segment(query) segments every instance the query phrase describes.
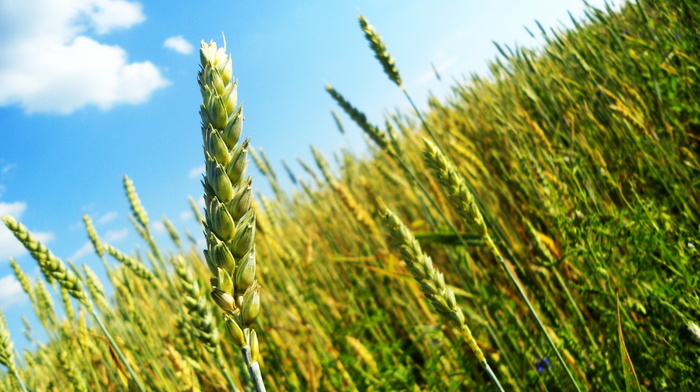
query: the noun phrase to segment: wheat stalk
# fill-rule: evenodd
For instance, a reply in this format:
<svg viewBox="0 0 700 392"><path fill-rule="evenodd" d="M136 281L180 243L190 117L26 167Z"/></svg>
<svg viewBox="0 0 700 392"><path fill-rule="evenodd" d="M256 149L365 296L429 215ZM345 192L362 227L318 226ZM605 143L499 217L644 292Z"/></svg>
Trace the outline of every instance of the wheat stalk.
<svg viewBox="0 0 700 392"><path fill-rule="evenodd" d="M393 244L399 249L403 260L414 277L419 284L424 295L432 304L435 311L449 321L459 331L482 366L499 391L504 391L498 379L491 369L483 353L473 336L462 311L458 306L453 291L446 287L444 276L433 264L432 259L423 252L418 242L412 233L394 213L387 208L383 211L382 216L384 223L389 230Z"/></svg>
<svg viewBox="0 0 700 392"><path fill-rule="evenodd" d="M424 138L424 158L426 163L433 171L434 175L449 195L449 199L455 209L462 218L475 229L484 240L486 246L506 272L509 278L516 288L560 361L576 391L580 390L572 374L558 349L547 331L538 314L530 302L524 290L505 260L489 233L479 208L476 203L473 195L468 188L464 179L457 171L452 163L441 150L428 140Z"/></svg>
<svg viewBox="0 0 700 392"><path fill-rule="evenodd" d="M213 275L211 297L223 312L227 332L230 340L240 349L256 390L260 392L265 390L258 360L258 342L253 323L260 311L260 287L255 279L256 265L254 238L255 230L255 213L251 207L252 195L252 180L246 176L248 145L248 140L239 143L244 120L242 105L237 107L237 83L233 78L231 57L227 55L225 46L219 49L214 41L209 44L202 42L200 50L201 69L197 77L204 104L200 106L206 170L203 182L206 208L205 228L204 232L207 243L205 258Z"/></svg>
<svg viewBox="0 0 700 392"><path fill-rule="evenodd" d="M379 34L364 16L360 15L358 17L362 29L368 42L376 57L379 61L390 80L396 84L402 91L412 107L422 124L437 146L442 149L438 140L418 109L402 82L395 61L388 51Z"/></svg>

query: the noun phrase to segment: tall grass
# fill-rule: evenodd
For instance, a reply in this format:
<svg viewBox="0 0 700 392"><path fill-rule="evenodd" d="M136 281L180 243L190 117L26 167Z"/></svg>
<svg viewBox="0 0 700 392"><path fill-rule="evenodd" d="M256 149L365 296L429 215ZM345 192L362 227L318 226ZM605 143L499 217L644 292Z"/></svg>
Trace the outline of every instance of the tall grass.
<svg viewBox="0 0 700 392"><path fill-rule="evenodd" d="M242 317L244 300L215 294L217 308L203 291L205 287L244 297L226 281L247 281L233 268L221 274L218 261L208 260L164 218L177 250L169 252L150 235L148 216L127 176L124 184L135 227L148 246L145 254L125 252L103 242L86 216L87 234L107 267L108 281L100 283L92 270L58 265L46 247L32 250L48 281L32 282L15 261L12 266L42 325L26 325L29 338L42 327L50 339L45 344L35 340L22 356L15 355L8 333L0 331L0 361L10 371L0 378L0 389L37 391L96 390L135 390L180 391L252 390L250 364L241 359L238 347L247 342L270 391L492 391L501 388L511 391L693 391L700 387L699 207L700 77L699 5L691 1L640 1L615 12L591 9L571 32L544 32L548 44L540 51L498 46L502 55L491 64L491 73L456 83L446 101L431 97L426 111L388 115L383 128L374 124L333 87L328 91L367 136L371 158L358 158L345 149L336 156L340 169L334 172L321 152L313 149L317 168L300 160L301 173L284 164L295 185L285 191L261 148L251 156L275 189L274 197L261 196L250 203L254 216L255 252L261 314L253 320ZM208 198L207 214L191 203L208 236L210 254L226 231L211 223L222 207L230 214L235 193ZM219 153L212 132L204 132L208 154L229 163L230 159ZM220 338L233 324L248 331L243 342ZM343 132L357 132L341 114L333 115ZM207 186L214 189L217 168L209 162ZM50 295L65 293L60 312ZM103 286L114 286L114 296L105 296ZM237 221L247 213L236 211Z"/></svg>

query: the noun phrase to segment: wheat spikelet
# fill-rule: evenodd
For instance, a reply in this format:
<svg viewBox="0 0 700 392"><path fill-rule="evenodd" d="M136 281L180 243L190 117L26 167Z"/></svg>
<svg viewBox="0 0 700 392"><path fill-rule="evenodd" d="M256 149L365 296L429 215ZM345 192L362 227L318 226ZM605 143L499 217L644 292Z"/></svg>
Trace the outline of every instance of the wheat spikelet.
<svg viewBox="0 0 700 392"><path fill-rule="evenodd" d="M206 348L209 352L214 353L218 347L219 341L218 330L214 327L213 316L209 304L202 296L199 284L195 278L193 270L186 262L182 256L178 255L172 259L176 274L179 278L179 283L185 294L183 300L190 316L190 321L197 330L197 337L204 343Z"/></svg>
<svg viewBox="0 0 700 392"><path fill-rule="evenodd" d="M23 271L15 260L14 258L10 258L11 267L17 278L22 288L29 296L31 301L34 302L35 295L32 286L30 278Z"/></svg>
<svg viewBox="0 0 700 392"><path fill-rule="evenodd" d="M391 210L385 209L382 215L383 220L390 233L394 246L400 250L402 260L406 263L407 267L419 284L422 292L432 304L435 311L447 319L461 334L480 363L484 368L493 382L502 391L499 381L493 373L482 351L474 338L463 313L456 303L454 292L446 286L443 274L435 268L430 257L423 252L418 242L410 231Z"/></svg>
<svg viewBox="0 0 700 392"><path fill-rule="evenodd" d="M132 257L126 255L114 247L108 244L105 244L104 248L109 254L122 263L128 268L136 275L148 281L154 280L154 274L142 263L138 260Z"/></svg>
<svg viewBox="0 0 700 392"><path fill-rule="evenodd" d="M203 100L200 111L206 171L203 181L206 215L204 232L207 243L205 258L213 275L211 297L224 313L225 326L231 341L240 348L257 392L265 391L257 356L257 336L252 329L252 325L260 310L260 287L256 281L255 232L255 213L251 207L252 195L252 180L246 176L247 158L249 144L248 140L239 143L244 121L242 105L237 107L237 82L233 80L231 56L225 54L225 47L220 48L213 42L207 44L202 42L200 50L201 69L197 76ZM259 162L259 167L265 167L271 180L276 177L266 162Z"/></svg>
<svg viewBox="0 0 700 392"><path fill-rule="evenodd" d="M375 126L369 123L364 113L361 112L350 104L347 100L330 85L326 85L326 90L337 103L348 115L381 149L385 150L389 148L389 141L386 134L381 131Z"/></svg>
<svg viewBox="0 0 700 392"><path fill-rule="evenodd" d="M347 342L353 349L355 353L364 363L367 367L370 372L371 373L376 375L379 372L377 363L373 356L371 351L358 339L351 336L346 336L345 338Z"/></svg>
<svg viewBox="0 0 700 392"><path fill-rule="evenodd" d="M53 300L44 282L41 278L37 278L36 282L34 286L34 290L36 297L36 307L35 311L39 319L47 330L51 329L55 326L57 321L55 313Z"/></svg>
<svg viewBox="0 0 700 392"><path fill-rule="evenodd" d="M445 189L453 206L464 220L473 227L484 240L485 245L499 263L517 289L521 297L562 364L571 382L577 391L580 390L571 372L551 337L514 274L508 266L500 251L489 233L479 208L476 203L473 195L469 190L463 177L458 173L449 159L444 155L442 151L425 138L424 140L424 158L427 164L433 171L434 175Z"/></svg>
<svg viewBox="0 0 700 392"><path fill-rule="evenodd" d="M331 110L331 113L335 123L338 129L341 134L345 134L345 128L339 116L335 110Z"/></svg>
<svg viewBox="0 0 700 392"><path fill-rule="evenodd" d="M130 206L131 210L137 221L140 225L144 228L148 227L149 219L146 211L142 204L138 195L135 188L133 181L125 174L123 178L123 183L124 187Z"/></svg>
<svg viewBox="0 0 700 392"><path fill-rule="evenodd" d="M328 163L321 152L312 145L310 147L315 161L325 180L327 184L332 185L335 181L329 167Z"/></svg>
<svg viewBox="0 0 700 392"><path fill-rule="evenodd" d="M80 392L86 392L88 391L85 380L82 375L75 367L67 353L67 352L62 350L58 352L58 362L65 376L69 380L75 391Z"/></svg>
<svg viewBox="0 0 700 392"><path fill-rule="evenodd" d="M94 250L100 258L104 257L104 245L99 236L89 215L85 214L83 216L83 221L87 231L89 239L93 245Z"/></svg>
<svg viewBox="0 0 700 392"><path fill-rule="evenodd" d="M389 54L387 49L380 36L369 22L364 16L360 15L358 17L360 25L376 57L379 61L388 77L399 87L403 89L402 81L398 69L392 56Z"/></svg>
<svg viewBox="0 0 700 392"><path fill-rule="evenodd" d="M0 363L4 365L9 371L14 373L16 371L16 367L14 355L14 345L9 332L4 314L1 310L0 312Z"/></svg>
<svg viewBox="0 0 700 392"><path fill-rule="evenodd" d="M165 350L168 357L176 371L175 376L180 381L177 390L184 392L199 392L200 388L194 371L186 359L184 359L182 354L170 344Z"/></svg>
<svg viewBox="0 0 700 392"><path fill-rule="evenodd" d="M351 211L366 233L371 236L379 232L374 221L364 208L362 208L348 189L339 183L335 182L334 185L334 189L347 209Z"/></svg>
<svg viewBox="0 0 700 392"><path fill-rule="evenodd" d="M2 217L2 219L7 227L32 255L39 264L40 268L49 282L55 279L64 288L75 298L87 307L91 306L86 296L81 283L77 276L71 271L66 268L62 260L57 257L31 234L25 227L10 216Z"/></svg>
<svg viewBox="0 0 700 392"><path fill-rule="evenodd" d="M196 201L190 196L189 195L188 199L190 206L191 209L194 215L196 220L200 225L204 225L204 217L202 214L201 208L197 205ZM201 227L204 228L204 226Z"/></svg>
<svg viewBox="0 0 700 392"><path fill-rule="evenodd" d="M71 321L75 319L75 312L71 302L70 301L70 296L67 290L65 290L62 286L60 290L61 295L61 299L65 309L67 318Z"/></svg>
<svg viewBox="0 0 700 392"><path fill-rule="evenodd" d="M98 309L105 315L111 314L111 308L107 300L104 288L100 280L96 274L88 265L84 264L83 267L86 278L86 284L91 297L95 303Z"/></svg>
<svg viewBox="0 0 700 392"><path fill-rule="evenodd" d="M181 248L181 245L180 236L176 229L170 220L164 215L162 217L162 221L171 239L175 245L179 248Z"/></svg>
<svg viewBox="0 0 700 392"><path fill-rule="evenodd" d="M9 373L12 373L19 384L22 391L27 392L27 390L22 379L17 371L15 360L15 351L13 342L11 338L10 334L4 314L1 310L0 313L0 364L4 365L8 369Z"/></svg>

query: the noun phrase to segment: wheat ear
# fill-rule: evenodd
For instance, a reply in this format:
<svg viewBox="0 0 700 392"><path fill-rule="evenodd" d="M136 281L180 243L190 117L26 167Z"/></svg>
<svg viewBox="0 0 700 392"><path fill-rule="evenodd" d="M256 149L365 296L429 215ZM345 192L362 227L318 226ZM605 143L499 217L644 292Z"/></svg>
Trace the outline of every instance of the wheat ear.
<svg viewBox="0 0 700 392"><path fill-rule="evenodd" d="M2 219L6 226L31 254L38 263L42 272L47 280L51 282L55 280L75 298L87 307L91 309L91 305L86 295L81 282L77 276L65 266L62 260L57 257L31 234L23 225L10 216L2 217Z"/></svg>
<svg viewBox="0 0 700 392"><path fill-rule="evenodd" d="M463 313L457 304L453 291L446 287L443 274L435 268L431 258L423 252L418 242L411 232L391 210L385 209L382 215L383 220L390 233L392 241L395 247L400 249L401 257L416 280L420 285L422 291L437 313L449 320L452 325L460 332L484 369L499 391L503 391L498 379L491 369L482 351L474 338Z"/></svg>
<svg viewBox="0 0 700 392"><path fill-rule="evenodd" d="M400 77L398 68L393 58L388 51L380 36L374 28L364 16L360 15L358 17L362 29L368 42L376 57L379 61L390 80L396 84L403 92L413 109L416 113L423 126L439 148L442 149L436 137L415 104L402 82Z"/></svg>
<svg viewBox="0 0 700 392"><path fill-rule="evenodd" d="M516 288L563 366L569 378L576 390L581 391L572 374L562 356L547 331L538 314L530 302L524 290L505 260L489 233L479 208L476 203L473 195L468 188L464 179L457 171L452 163L439 148L424 138L424 158L426 163L432 170L438 181L449 195L450 202L461 217L476 230L483 239L486 246L506 272L509 278Z"/></svg>
<svg viewBox="0 0 700 392"><path fill-rule="evenodd" d="M24 272L14 258L10 258L11 267L17 278L22 288L29 296L31 301L34 302L35 295L32 286L30 278Z"/></svg>
<svg viewBox="0 0 700 392"><path fill-rule="evenodd" d="M98 324L111 345L126 368L132 380L136 385L139 391L145 392L145 388L129 363L123 353L114 341L111 335L106 328L87 295L80 280L76 274L67 268L61 259L57 257L45 246L34 237L25 227L10 216L5 216L2 219L6 226L31 254L38 263L42 272L49 282L58 281L62 288L75 298L89 310Z"/></svg>
<svg viewBox="0 0 700 392"><path fill-rule="evenodd" d="M196 337L203 343L206 350L214 355L217 362L232 391L239 391L234 383L230 374L226 368L224 359L220 345L219 333L215 326L215 322L210 305L202 295L199 283L195 277L193 269L185 260L182 256L177 255L171 260L173 265L183 292L183 301L189 315L186 319L196 330Z"/></svg>
<svg viewBox="0 0 700 392"><path fill-rule="evenodd" d="M152 281L155 277L152 271L147 268L143 263L133 257L128 256L123 253L110 244L104 244L104 250L117 260L124 264L128 268L136 275L148 281Z"/></svg>
<svg viewBox="0 0 700 392"><path fill-rule="evenodd" d="M337 91L330 85L326 85L326 90L329 94L336 102L350 117L382 150L389 150L390 148L389 140L386 134L370 123L364 113L356 108L349 102Z"/></svg>
<svg viewBox="0 0 700 392"><path fill-rule="evenodd" d="M198 78L203 103L200 108L206 170L203 183L206 208L204 233L207 243L205 258L213 275L211 297L224 313L225 326L230 340L240 349L256 390L260 392L265 390L258 360L258 340L252 324L260 311L260 287L255 279L256 265L254 238L255 230L255 213L251 207L252 197L252 180L246 176L248 145L248 140L239 143L244 120L242 105L237 107L237 82L233 80L232 61L225 48L217 48L216 42L206 43L202 42L200 50L201 67Z"/></svg>
<svg viewBox="0 0 700 392"><path fill-rule="evenodd" d="M23 392L27 392L25 385L17 370L15 363L14 350L14 345L9 332L4 314L0 310L0 363L4 365L8 370L15 377Z"/></svg>
<svg viewBox="0 0 700 392"><path fill-rule="evenodd" d="M360 25L365 34L366 39L369 41L371 47L375 54L375 56L379 61L390 80L394 82L398 86L403 89L402 81L397 67L393 58L389 53L379 34L364 16L360 15L358 17Z"/></svg>

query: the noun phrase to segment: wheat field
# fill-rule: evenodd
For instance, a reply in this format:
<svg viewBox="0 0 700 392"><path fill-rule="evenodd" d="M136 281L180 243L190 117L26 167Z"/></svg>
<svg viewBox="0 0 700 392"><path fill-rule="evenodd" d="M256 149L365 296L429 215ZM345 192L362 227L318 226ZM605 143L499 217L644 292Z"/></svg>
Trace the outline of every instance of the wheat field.
<svg viewBox="0 0 700 392"><path fill-rule="evenodd" d="M4 319L0 317L0 361L8 371L0 376L1 391L695 391L700 389L700 161L700 5L690 0L638 1L616 11L588 9L586 22L574 21L575 29L565 32L543 31L548 44L539 51L501 46L487 76L474 76L454 84L448 99L429 98L429 110L419 112L377 27L360 15L358 34L364 34L379 67L404 95L414 110L386 115L385 124L371 124L360 108L329 84L325 89L339 106L332 113L341 132L363 132L370 157L340 149L328 157L312 146L315 162L301 162L304 173L276 173L263 151L251 148L244 124L227 48L202 42L198 80L202 94L201 117L206 173L203 180L204 212L190 199L207 244L203 253L192 236L183 236L166 217L162 219L173 243L159 245L151 232L153 223L129 176L122 180L134 227L146 245L143 252L115 248L101 239L89 216L83 216L86 234L108 273L105 282L91 269L60 259L11 216L2 220L35 259L45 279L32 281L13 259L12 267L42 325L25 324L26 337L43 328L49 340L17 354ZM253 179L247 174L249 157L265 177ZM256 193L256 182L269 181L272 195ZM288 175L293 187L283 188L280 175Z"/></svg>

